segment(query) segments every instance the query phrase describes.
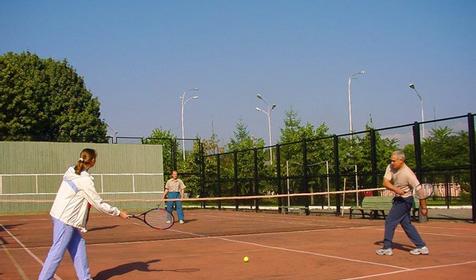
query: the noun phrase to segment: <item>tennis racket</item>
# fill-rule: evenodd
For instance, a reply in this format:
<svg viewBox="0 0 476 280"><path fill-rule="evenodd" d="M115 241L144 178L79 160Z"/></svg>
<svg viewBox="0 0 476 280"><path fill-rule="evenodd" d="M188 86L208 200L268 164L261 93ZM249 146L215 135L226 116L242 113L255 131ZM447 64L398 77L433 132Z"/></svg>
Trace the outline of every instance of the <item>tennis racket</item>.
<svg viewBox="0 0 476 280"><path fill-rule="evenodd" d="M429 184L421 184L419 185L413 189L413 195L418 199L422 199L420 200L426 199L432 196L433 196L434 190L433 185Z"/></svg>
<svg viewBox="0 0 476 280"><path fill-rule="evenodd" d="M164 230L169 228L173 226L174 222L174 218L172 214L167 211L163 209L158 208L154 208L140 214L136 215L132 215L129 217L134 218L140 220L150 227L155 229Z"/></svg>

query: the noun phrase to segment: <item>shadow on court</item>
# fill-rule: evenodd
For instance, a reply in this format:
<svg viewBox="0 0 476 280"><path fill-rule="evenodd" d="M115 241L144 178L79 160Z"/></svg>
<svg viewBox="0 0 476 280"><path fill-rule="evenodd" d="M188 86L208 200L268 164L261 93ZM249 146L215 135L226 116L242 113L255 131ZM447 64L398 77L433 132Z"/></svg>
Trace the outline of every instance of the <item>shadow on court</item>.
<svg viewBox="0 0 476 280"><path fill-rule="evenodd" d="M198 221L198 219L185 219L185 223L192 223Z"/></svg>
<svg viewBox="0 0 476 280"><path fill-rule="evenodd" d="M160 262L160 259L154 259L156 260L152 260L145 262L135 262L119 265L115 267L99 272L95 277L92 278L95 280L101 280L110 279L111 277L123 275L129 273L133 271L137 271L148 272L155 271L157 272L162 270L158 270L150 269L150 264L156 263Z"/></svg>
<svg viewBox="0 0 476 280"><path fill-rule="evenodd" d="M4 228L8 230L10 230L20 226L22 226L25 224L11 224L9 225L3 225L3 227L0 227L0 232L6 231L4 229Z"/></svg>
<svg viewBox="0 0 476 280"><path fill-rule="evenodd" d="M90 232L93 231L105 230L109 229L113 229L119 226L117 225L113 225L111 226L95 227L87 230Z"/></svg>
<svg viewBox="0 0 476 280"><path fill-rule="evenodd" d="M395 242L392 242L392 248L395 250L407 251L408 252L410 251L415 248L408 245L403 244ZM383 247L384 242L382 241L377 241L373 243L382 247Z"/></svg>
<svg viewBox="0 0 476 280"><path fill-rule="evenodd" d="M186 273L197 272L201 269L193 268L169 269L151 269L149 265L160 262L160 259L151 260L146 262L134 262L120 265L100 272L92 279L97 280L104 280L109 279L113 277L124 275L125 276L129 273L134 271L149 272L165 272L163 271L171 272L175 272Z"/></svg>

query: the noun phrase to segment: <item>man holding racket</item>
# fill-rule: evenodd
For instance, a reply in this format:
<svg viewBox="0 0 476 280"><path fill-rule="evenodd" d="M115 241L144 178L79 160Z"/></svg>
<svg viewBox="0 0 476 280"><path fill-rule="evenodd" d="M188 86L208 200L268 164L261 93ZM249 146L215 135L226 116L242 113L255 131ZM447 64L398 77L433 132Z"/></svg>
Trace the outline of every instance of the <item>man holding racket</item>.
<svg viewBox="0 0 476 280"><path fill-rule="evenodd" d="M181 179L178 178L178 172L175 170L173 170L171 176L172 178L166 182L164 194L163 198L174 199L178 198L183 199L184 197L184 190L186 187ZM179 222L181 224L185 223L184 222L184 216L181 201L167 201L167 211L171 214L175 205L178 216Z"/></svg>
<svg viewBox="0 0 476 280"><path fill-rule="evenodd" d="M412 191L416 188L421 188L419 181L411 169L405 163L405 154L401 151L394 151L391 156L391 162L388 166L384 175L383 186L396 194L393 200L393 205L386 219L385 224L384 243L383 248L377 250L376 253L381 256L386 255L390 256L393 255L392 246L392 242L397 225L400 224L408 237L417 247L409 252L413 255L429 255L429 250L417 230L411 223L411 218L410 214L413 203L413 199ZM427 210L426 199L420 199L420 210L423 215L427 216Z"/></svg>

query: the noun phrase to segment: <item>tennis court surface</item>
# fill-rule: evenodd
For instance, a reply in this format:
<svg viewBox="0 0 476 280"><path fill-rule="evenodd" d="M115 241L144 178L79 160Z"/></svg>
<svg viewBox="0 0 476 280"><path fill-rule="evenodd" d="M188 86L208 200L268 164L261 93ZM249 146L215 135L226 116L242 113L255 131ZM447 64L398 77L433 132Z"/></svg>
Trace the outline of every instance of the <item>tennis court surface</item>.
<svg viewBox="0 0 476 280"><path fill-rule="evenodd" d="M374 251L382 245L384 220L312 215L286 215L275 213L236 212L229 210L213 210L195 209L186 211L186 224L175 224L171 229L163 231L154 230L135 220L127 220L96 214L90 216L89 231L85 235L91 271L94 279L311 279L473 279L476 272L476 227L466 222L432 220L426 223L415 223L430 249L430 256L413 256L409 254L412 245L399 226L394 239L396 243L393 256L377 256ZM50 246L52 232L50 216L42 215L0 216L0 279L36 279ZM57 279L77 279L70 258L66 255L57 273ZM243 261L244 255L249 257L248 264Z"/></svg>

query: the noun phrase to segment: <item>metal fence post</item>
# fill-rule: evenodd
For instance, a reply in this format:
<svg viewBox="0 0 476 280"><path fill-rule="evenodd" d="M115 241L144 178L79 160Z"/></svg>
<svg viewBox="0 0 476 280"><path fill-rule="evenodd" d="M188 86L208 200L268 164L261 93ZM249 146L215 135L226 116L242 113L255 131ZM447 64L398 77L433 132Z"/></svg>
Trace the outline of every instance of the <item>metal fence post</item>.
<svg viewBox="0 0 476 280"><path fill-rule="evenodd" d="M172 162L173 170L177 170L177 160L176 156L177 150L177 139L171 139L172 145L171 149L172 155Z"/></svg>
<svg viewBox="0 0 476 280"><path fill-rule="evenodd" d="M377 154L376 137L376 133L374 129L370 129L370 134L371 156L371 164L372 182L372 186L373 188L377 188L378 183L378 179L377 160Z"/></svg>
<svg viewBox="0 0 476 280"><path fill-rule="evenodd" d="M309 192L309 186L308 169L307 148L307 140L303 138L303 144L302 149L303 155L303 166L302 164L303 172L303 178L301 188L301 193L304 193ZM310 214L309 205L309 197L304 197L303 199L304 204L305 214L308 215Z"/></svg>
<svg viewBox="0 0 476 280"><path fill-rule="evenodd" d="M254 162L254 185L253 183L254 189L254 195L258 195L259 191L259 180L258 167L258 163L257 148L254 148L253 150ZM255 211L258 212L259 210L259 200L257 199L255 199Z"/></svg>
<svg viewBox="0 0 476 280"><path fill-rule="evenodd" d="M238 155L237 151L234 151L233 154L233 162L234 176L233 180L234 190L234 195L237 196L239 195L238 190ZM235 210L238 211L239 209L239 204L238 200L235 200Z"/></svg>
<svg viewBox="0 0 476 280"><path fill-rule="evenodd" d="M422 169L422 157L420 129L420 126L418 122L415 122L413 126L414 151L415 155L415 165L416 175L420 182L422 182L423 178ZM419 211L419 217L418 221L421 222L427 222L427 217L421 214L421 211Z"/></svg>
<svg viewBox="0 0 476 280"><path fill-rule="evenodd" d="M278 144L276 144L276 153L275 151L276 159L276 174L277 186L277 190L278 194L283 194L284 192L282 188L281 168L280 151L280 145ZM278 212L281 213L282 213L283 198L279 198L278 201Z"/></svg>
<svg viewBox="0 0 476 280"><path fill-rule="evenodd" d="M200 197L204 197L205 193L205 158L203 145L201 142L199 147L200 151L200 156L199 154L200 160L200 169L201 173L200 180ZM205 208L205 202L202 201L201 206L201 208Z"/></svg>
<svg viewBox="0 0 476 280"><path fill-rule="evenodd" d="M217 165L217 193L218 197L221 197L221 183L220 160L220 154L218 154L216 155ZM218 201L218 208L221 209L221 201Z"/></svg>
<svg viewBox="0 0 476 280"><path fill-rule="evenodd" d="M474 116L470 113L468 113L468 134L469 146L470 172L471 191L472 211L472 221L476 223L476 152L475 135L475 131Z"/></svg>
<svg viewBox="0 0 476 280"><path fill-rule="evenodd" d="M340 173L339 152L339 139L337 135L334 135L333 138L334 161L334 182L336 190L336 191L340 191ZM336 216L340 215L341 211L341 206L340 195L336 195Z"/></svg>
<svg viewBox="0 0 476 280"><path fill-rule="evenodd" d="M422 163L421 144L420 131L420 127L418 122L415 122L413 126L413 137L414 143L415 163L416 164L415 168L417 176L420 181L423 179L422 168Z"/></svg>

